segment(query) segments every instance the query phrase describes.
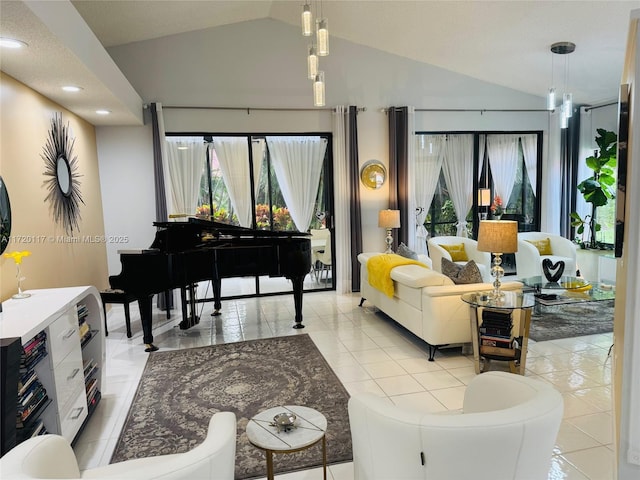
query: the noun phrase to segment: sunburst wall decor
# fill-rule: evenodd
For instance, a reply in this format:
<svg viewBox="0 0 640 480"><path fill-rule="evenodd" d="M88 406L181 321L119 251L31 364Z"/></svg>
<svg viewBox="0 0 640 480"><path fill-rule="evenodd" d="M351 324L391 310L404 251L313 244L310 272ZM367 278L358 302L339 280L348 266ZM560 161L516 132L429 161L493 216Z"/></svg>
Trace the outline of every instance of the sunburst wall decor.
<svg viewBox="0 0 640 480"><path fill-rule="evenodd" d="M41 156L45 163L45 170L43 174L46 178L44 183L48 191L45 202L50 201L50 208L55 222L62 225L67 234L72 235L79 229L80 213L80 203L84 204L80 189L80 185L78 169L78 160L73 151L75 139L71 137L69 123L65 126L62 121L62 115L56 113L52 120L46 143Z"/></svg>

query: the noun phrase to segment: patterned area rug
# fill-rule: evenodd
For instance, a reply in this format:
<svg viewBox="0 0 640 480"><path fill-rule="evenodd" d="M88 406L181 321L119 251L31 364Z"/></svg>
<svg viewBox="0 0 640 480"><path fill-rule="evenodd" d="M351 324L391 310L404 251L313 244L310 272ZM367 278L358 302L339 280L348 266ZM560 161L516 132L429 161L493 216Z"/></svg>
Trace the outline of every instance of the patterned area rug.
<svg viewBox="0 0 640 480"><path fill-rule="evenodd" d="M349 395L307 334L226 344L175 351L151 353L110 463L136 458L189 451L204 439L210 416L217 411L234 411L237 417L238 427L235 479L244 479L266 475L266 459L263 451L251 445L246 438L246 426L249 419L259 411L283 405L305 405L316 409L326 416L328 423L326 438L328 463L338 463L352 460L351 439L348 420L347 405ZM305 469L323 464L320 444L297 453L274 455L274 469L276 473Z"/></svg>
<svg viewBox="0 0 640 480"><path fill-rule="evenodd" d="M536 341L542 341L611 332L613 331L614 300L605 300L607 301L587 302L548 306L540 306L540 313L533 312L531 322L529 338Z"/></svg>

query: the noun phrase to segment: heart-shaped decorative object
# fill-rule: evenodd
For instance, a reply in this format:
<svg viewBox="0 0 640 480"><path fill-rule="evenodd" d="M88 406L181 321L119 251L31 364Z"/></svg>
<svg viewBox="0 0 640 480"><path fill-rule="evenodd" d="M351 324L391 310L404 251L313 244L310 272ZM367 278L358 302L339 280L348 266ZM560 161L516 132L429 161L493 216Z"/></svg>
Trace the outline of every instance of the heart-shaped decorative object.
<svg viewBox="0 0 640 480"><path fill-rule="evenodd" d="M326 216L326 212L322 211L317 211L315 214L316 217L318 221L322 222L325 218Z"/></svg>
<svg viewBox="0 0 640 480"><path fill-rule="evenodd" d="M561 277L564 271L565 265L564 261L559 261L554 264L550 259L543 259L542 264L543 271L544 275L548 281L556 284Z"/></svg>

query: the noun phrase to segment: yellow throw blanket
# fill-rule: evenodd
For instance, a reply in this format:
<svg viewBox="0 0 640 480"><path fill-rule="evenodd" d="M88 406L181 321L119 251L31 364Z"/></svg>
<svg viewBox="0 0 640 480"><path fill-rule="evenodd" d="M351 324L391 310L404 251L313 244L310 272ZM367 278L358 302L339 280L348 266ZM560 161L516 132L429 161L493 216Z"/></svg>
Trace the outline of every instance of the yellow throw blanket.
<svg viewBox="0 0 640 480"><path fill-rule="evenodd" d="M381 291L391 298L394 294L394 289L393 282L390 276L391 270L395 267L403 265L409 265L413 264L422 266L428 268L424 263L395 254L382 254L370 257L367 263L368 281L371 286Z"/></svg>

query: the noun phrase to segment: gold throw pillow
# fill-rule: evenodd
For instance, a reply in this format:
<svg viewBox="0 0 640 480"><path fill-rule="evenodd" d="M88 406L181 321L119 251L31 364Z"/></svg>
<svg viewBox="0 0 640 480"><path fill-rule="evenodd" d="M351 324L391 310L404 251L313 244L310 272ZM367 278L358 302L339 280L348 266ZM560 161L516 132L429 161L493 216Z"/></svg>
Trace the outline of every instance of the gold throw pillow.
<svg viewBox="0 0 640 480"><path fill-rule="evenodd" d="M465 246L462 242L462 244L438 244L443 248L449 253L451 257L451 261L455 262L462 261L469 261L467 254L465 250Z"/></svg>
<svg viewBox="0 0 640 480"><path fill-rule="evenodd" d="M540 255L553 255L550 243L550 238L539 240L525 240L535 246L538 250Z"/></svg>

